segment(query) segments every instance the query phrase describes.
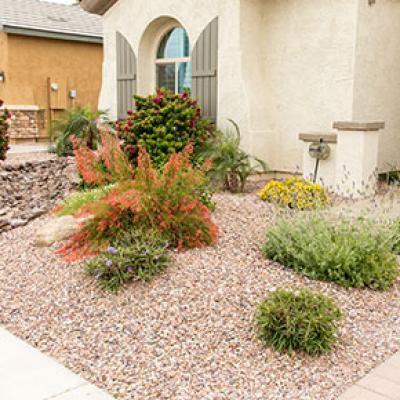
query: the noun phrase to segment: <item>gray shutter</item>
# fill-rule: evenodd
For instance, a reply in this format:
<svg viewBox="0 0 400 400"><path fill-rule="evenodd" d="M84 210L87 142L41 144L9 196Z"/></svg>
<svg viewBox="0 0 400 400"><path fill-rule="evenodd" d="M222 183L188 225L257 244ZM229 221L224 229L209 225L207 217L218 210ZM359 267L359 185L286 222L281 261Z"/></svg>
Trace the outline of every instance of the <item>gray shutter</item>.
<svg viewBox="0 0 400 400"><path fill-rule="evenodd" d="M134 104L133 99L133 95L136 94L136 58L135 54L126 38L121 33L117 32L116 36L117 64L117 109L118 117L121 118L125 117L128 109L132 109Z"/></svg>
<svg viewBox="0 0 400 400"><path fill-rule="evenodd" d="M199 38L194 48L192 55L192 89L193 97L197 99L201 107L203 115L206 118L216 122L217 116L217 98L218 76L218 16L208 25Z"/></svg>

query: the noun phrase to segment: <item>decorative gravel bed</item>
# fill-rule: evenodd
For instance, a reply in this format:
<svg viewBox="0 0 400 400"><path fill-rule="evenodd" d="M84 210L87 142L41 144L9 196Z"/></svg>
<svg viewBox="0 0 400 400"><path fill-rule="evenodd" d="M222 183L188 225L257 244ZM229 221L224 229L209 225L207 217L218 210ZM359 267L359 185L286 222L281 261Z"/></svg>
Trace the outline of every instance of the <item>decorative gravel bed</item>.
<svg viewBox="0 0 400 400"><path fill-rule="evenodd" d="M350 385L381 361L400 349L400 282L389 292L383 293L364 290L347 290L333 284L310 281L281 266L263 259L259 251L267 224L271 223L273 212L269 205L261 202L254 193L243 195L217 195L218 208L214 216L220 228L219 246L174 254L174 265L150 284L135 283L117 295L102 292L78 265L66 265L53 254L54 249L38 249L31 246L33 233L38 226L46 223L46 217L36 220L27 226L0 235L0 320L9 330L58 360L93 383L107 390L118 399L168 399L191 400L316 399L333 400ZM256 304L271 290L290 285L318 289L334 297L347 313L339 343L332 354L316 358L303 355L286 356L264 348L256 337L253 317Z"/></svg>

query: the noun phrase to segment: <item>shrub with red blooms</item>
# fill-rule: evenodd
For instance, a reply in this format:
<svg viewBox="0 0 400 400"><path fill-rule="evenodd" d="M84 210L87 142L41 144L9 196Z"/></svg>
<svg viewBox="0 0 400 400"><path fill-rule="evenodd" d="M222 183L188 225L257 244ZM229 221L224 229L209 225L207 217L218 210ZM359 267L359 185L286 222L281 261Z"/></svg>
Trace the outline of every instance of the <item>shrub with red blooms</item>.
<svg viewBox="0 0 400 400"><path fill-rule="evenodd" d="M140 148L138 156L138 164L135 174L135 178L119 182L109 194L85 207L84 214L91 215L90 219L82 225L82 229L71 237L69 241L59 252L69 260L76 260L96 254L107 246L114 239L123 233L137 227L141 229L146 228L158 231L163 239L168 241L169 245L180 249L198 247L214 244L217 239L218 229L211 219L210 210L200 202L200 191L205 183L205 176L202 170L193 168L190 160L193 148L189 143L182 152L173 154L162 170L158 172L151 162L150 156L144 147Z"/></svg>
<svg viewBox="0 0 400 400"><path fill-rule="evenodd" d="M106 132L100 133L101 145L99 151L93 151L83 144L75 137L70 138L73 145L74 153L78 169L85 183L90 186L103 185L132 178L134 173L132 166L121 149L117 138Z"/></svg>
<svg viewBox="0 0 400 400"><path fill-rule="evenodd" d="M147 97L135 96L135 111L128 110L128 117L124 120L117 121L116 126L119 136L123 141L123 147L130 160L136 165L139 147L144 145L154 165L159 168L167 162L170 156L176 152L181 152L190 141L193 145L194 149L193 157L195 162L197 153L213 133L213 126L202 117L200 108L197 102L191 97L189 92L185 91L181 94L176 94L164 89L159 89L156 94Z"/></svg>
<svg viewBox="0 0 400 400"><path fill-rule="evenodd" d="M9 119L11 116L7 109L2 108L4 103L0 98L0 160L5 160L7 151L8 151L9 147L8 145L9 143L8 129L9 125Z"/></svg>

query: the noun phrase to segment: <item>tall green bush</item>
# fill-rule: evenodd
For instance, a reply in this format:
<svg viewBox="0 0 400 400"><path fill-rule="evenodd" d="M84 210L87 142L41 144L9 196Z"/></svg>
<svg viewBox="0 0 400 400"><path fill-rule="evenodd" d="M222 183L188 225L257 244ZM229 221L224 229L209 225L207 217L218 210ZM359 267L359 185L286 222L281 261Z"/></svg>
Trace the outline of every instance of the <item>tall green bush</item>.
<svg viewBox="0 0 400 400"><path fill-rule="evenodd" d="M8 151L9 147L9 138L8 133L9 123L8 121L11 116L7 109L2 108L4 103L0 98L0 160L5 160L7 151Z"/></svg>
<svg viewBox="0 0 400 400"><path fill-rule="evenodd" d="M267 232L267 240L263 248L265 256L299 272L312 279L332 281L346 287L369 288L380 290L388 289L395 281L399 273L396 257L392 252L393 244L392 234L386 228L366 219L340 219L332 222L328 217L318 213L307 216L300 215L294 218L281 218L276 225L269 228Z"/></svg>
<svg viewBox="0 0 400 400"><path fill-rule="evenodd" d="M192 158L195 159L199 150L212 134L213 128L211 124L202 117L200 108L197 102L191 98L189 92L185 91L181 94L177 95L167 90L161 89L155 94L147 97L135 96L135 111L128 110L128 117L124 120L117 121L116 126L119 135L123 142L124 150L132 162L136 162L140 145L144 146L149 154L154 165L159 168L167 162L172 154L182 151L188 143L192 142L194 150Z"/></svg>

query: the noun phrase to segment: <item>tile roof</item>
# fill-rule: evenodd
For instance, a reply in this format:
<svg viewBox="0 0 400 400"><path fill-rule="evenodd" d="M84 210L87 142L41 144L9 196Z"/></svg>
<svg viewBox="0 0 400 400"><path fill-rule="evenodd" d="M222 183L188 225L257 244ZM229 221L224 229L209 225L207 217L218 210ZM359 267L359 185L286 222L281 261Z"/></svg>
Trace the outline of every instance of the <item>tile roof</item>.
<svg viewBox="0 0 400 400"><path fill-rule="evenodd" d="M38 0L0 0L0 30L7 28L12 28L29 30L41 32L48 32L66 35L76 35L80 36L102 38L102 22L101 17L89 13L80 8L79 5L67 5Z"/></svg>

